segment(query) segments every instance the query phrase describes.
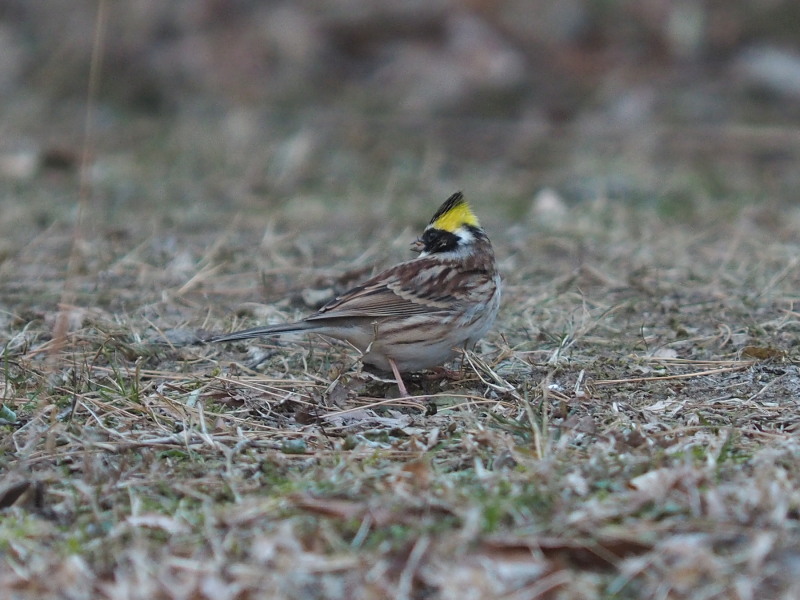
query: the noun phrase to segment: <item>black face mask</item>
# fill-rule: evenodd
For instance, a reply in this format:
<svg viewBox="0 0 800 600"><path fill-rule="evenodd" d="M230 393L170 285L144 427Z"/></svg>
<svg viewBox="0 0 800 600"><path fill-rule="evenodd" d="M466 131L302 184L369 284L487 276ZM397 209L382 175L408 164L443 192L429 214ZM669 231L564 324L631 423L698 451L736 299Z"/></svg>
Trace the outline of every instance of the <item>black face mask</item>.
<svg viewBox="0 0 800 600"><path fill-rule="evenodd" d="M429 229L423 233L420 240L423 246L422 250L427 253L437 253L451 251L456 249L458 245L459 239L455 234L446 231L435 229Z"/></svg>

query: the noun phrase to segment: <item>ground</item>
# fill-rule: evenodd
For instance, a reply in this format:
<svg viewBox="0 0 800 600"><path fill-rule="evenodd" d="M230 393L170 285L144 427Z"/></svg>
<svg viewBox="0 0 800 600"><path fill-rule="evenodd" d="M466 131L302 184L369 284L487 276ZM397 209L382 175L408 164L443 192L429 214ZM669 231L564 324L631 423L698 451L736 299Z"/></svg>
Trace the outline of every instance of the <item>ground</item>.
<svg viewBox="0 0 800 600"><path fill-rule="evenodd" d="M800 212L792 202L712 199L676 200L672 192L641 202L598 190L582 198L544 189L530 196L516 192L516 180L465 173L463 187L495 244L504 279L504 304L493 332L461 362L456 379L423 374L408 381L419 401L396 400L396 385L361 369L353 350L315 338L291 338L212 346L190 344L200 334L298 317L374 270L407 257L407 246L453 186L438 183L422 195L416 182L374 194L355 190L261 199L248 181L200 152L192 131L167 130L160 148L101 152L80 218L73 203L53 213L50 202L77 187L77 171L67 166L48 167L6 189L3 259L3 392L2 567L0 585L15 598L228 598L271 597L528 598L739 598L794 597L800 593L798 423L800 372L797 363Z"/></svg>
<svg viewBox="0 0 800 600"><path fill-rule="evenodd" d="M798 181L796 2L712 3L538 1L537 19L529 20L530 1L433 2L428 9L381 1L359 11L352 2L313 2L71 3L67 10L14 0L0 10L0 349L0 597L18 599L476 598L752 599L800 597L800 365L800 215ZM441 202L458 189L466 194L495 246L504 282L502 311L487 337L443 372L416 373L406 381L415 399L400 399L391 377L363 370L353 349L314 337L289 337L221 345L196 343L207 334L299 318L377 270L410 257L408 248Z"/></svg>

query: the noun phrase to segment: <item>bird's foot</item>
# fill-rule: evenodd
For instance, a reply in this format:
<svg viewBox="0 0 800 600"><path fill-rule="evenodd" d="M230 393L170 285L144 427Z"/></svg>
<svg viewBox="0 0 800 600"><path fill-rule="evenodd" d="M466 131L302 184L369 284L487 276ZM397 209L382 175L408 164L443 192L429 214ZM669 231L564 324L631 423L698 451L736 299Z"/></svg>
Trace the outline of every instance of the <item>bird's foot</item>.
<svg viewBox="0 0 800 600"><path fill-rule="evenodd" d="M434 367L427 373L424 376L426 380L433 381L447 380L452 381L458 381L462 379L464 375L462 370L454 370L443 367Z"/></svg>

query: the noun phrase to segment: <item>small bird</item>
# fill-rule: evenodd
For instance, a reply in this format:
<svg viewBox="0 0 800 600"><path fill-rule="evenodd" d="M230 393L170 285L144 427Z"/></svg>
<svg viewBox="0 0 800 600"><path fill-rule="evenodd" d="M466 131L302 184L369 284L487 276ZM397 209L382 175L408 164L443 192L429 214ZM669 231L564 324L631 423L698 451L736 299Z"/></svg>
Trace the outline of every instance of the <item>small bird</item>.
<svg viewBox="0 0 800 600"><path fill-rule="evenodd" d="M387 269L330 301L316 312L299 321L282 325L264 326L212 337L209 342L225 342L297 332L310 332L348 342L362 353L362 362L393 373L402 396L409 396L400 373L417 371L443 364L453 358L461 347L471 347L485 335L495 320L500 305L501 283L491 242L460 191L448 198L435 213L422 234L410 247L418 256Z"/></svg>

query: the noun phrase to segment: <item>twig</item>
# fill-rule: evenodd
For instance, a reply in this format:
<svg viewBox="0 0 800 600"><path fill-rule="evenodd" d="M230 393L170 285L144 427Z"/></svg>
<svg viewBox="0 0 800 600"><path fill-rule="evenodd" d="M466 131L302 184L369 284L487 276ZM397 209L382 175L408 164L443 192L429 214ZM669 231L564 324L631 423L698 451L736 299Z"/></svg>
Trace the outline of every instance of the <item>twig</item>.
<svg viewBox="0 0 800 600"><path fill-rule="evenodd" d="M622 379L603 380L593 381L593 384L598 386L605 385L613 385L629 383L633 383L657 381L664 381L680 379L687 379L691 378L743 370L751 366L753 362L749 361L738 366L707 370L689 373L661 376L645 377Z"/></svg>
<svg viewBox="0 0 800 600"><path fill-rule="evenodd" d="M73 281L78 272L78 265L84 233L83 229L91 192L89 170L93 140L93 127L95 104L102 63L102 55L107 19L106 0L98 1L91 57L80 169L80 178L78 194L77 214L73 231L73 239L67 265L67 269L59 305L59 310L53 329L53 343L48 350L51 361L58 357L65 344L70 311L65 308L75 303L75 292L73 286Z"/></svg>

